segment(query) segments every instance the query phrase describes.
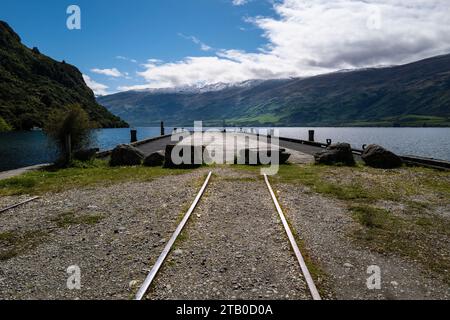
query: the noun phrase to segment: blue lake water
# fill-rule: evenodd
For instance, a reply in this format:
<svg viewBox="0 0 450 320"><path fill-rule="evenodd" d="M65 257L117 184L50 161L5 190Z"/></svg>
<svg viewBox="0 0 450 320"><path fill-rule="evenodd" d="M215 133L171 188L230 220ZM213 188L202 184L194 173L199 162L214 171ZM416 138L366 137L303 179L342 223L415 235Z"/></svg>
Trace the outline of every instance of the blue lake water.
<svg viewBox="0 0 450 320"><path fill-rule="evenodd" d="M278 128L281 136L302 139L308 139L308 129L314 129L316 133L316 141L325 142L329 138L336 142L350 142L354 148L360 148L364 144L377 143L401 155L414 155L446 160L450 160L450 128ZM43 132L35 131L31 132L20 132L0 133L0 171L8 170L36 164L52 162L56 159L57 153L52 143L48 140ZM122 143L130 143L130 129L100 129L93 132L92 147L98 147L102 150L108 150ZM137 128L139 140L160 135L160 128ZM166 128L166 132L171 132L172 128ZM259 129L264 132L267 128Z"/></svg>

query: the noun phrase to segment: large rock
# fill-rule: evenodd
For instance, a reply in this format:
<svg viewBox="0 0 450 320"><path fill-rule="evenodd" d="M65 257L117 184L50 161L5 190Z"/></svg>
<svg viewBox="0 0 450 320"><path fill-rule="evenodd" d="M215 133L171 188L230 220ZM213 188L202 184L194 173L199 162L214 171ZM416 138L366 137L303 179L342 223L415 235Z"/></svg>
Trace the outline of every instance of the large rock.
<svg viewBox="0 0 450 320"><path fill-rule="evenodd" d="M285 164L292 154L287 153L285 149L281 148L273 150L269 149L251 148L241 149L238 158L235 163L250 165L261 165L262 163L261 158L267 158L265 157L271 158L273 153L274 152L278 153L278 163L271 163L274 164Z"/></svg>
<svg viewBox="0 0 450 320"><path fill-rule="evenodd" d="M378 168L389 169L401 167L403 162L401 158L392 152L387 150L379 145L369 145L364 151L361 157L366 164L371 167Z"/></svg>
<svg viewBox="0 0 450 320"><path fill-rule="evenodd" d="M112 152L110 162L110 166L133 166L140 165L144 159L144 155L141 151L134 147L129 145L118 145Z"/></svg>
<svg viewBox="0 0 450 320"><path fill-rule="evenodd" d="M151 167L156 167L161 166L164 164L165 156L165 152L161 151L159 151L151 154L144 159L143 164L144 166Z"/></svg>
<svg viewBox="0 0 450 320"><path fill-rule="evenodd" d="M166 145L164 164L164 168L179 168L186 169L197 168L201 166L205 161L204 157L205 151L206 146L188 146L185 148L189 149L191 154L190 161L186 163L175 164L174 160L172 157L172 152L175 147L176 146L172 144ZM195 155L197 155L197 158L200 158L202 163L200 164L194 164ZM181 149L179 155L181 157L185 156L183 155L185 149Z"/></svg>
<svg viewBox="0 0 450 320"><path fill-rule="evenodd" d="M353 155L352 149L350 144L346 143L339 143L331 145L325 150L314 155L315 160L316 164L322 164L329 165L342 164L351 166L355 165L355 161Z"/></svg>
<svg viewBox="0 0 450 320"><path fill-rule="evenodd" d="M74 159L81 161L89 161L93 159L96 155L99 150L98 148L93 148L91 149L84 149L76 151L73 155Z"/></svg>

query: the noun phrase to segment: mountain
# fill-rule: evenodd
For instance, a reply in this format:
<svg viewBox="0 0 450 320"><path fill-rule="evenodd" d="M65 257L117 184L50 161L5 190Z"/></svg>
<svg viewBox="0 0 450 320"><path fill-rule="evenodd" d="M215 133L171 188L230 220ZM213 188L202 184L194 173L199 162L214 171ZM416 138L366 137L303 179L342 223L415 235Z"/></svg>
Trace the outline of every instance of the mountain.
<svg viewBox="0 0 450 320"><path fill-rule="evenodd" d="M6 22L0 21L0 129L10 128L27 130L33 127L42 127L51 110L77 103L81 105L88 113L92 121L96 122L99 127L124 127L128 125L118 117L113 115L106 109L98 104L91 89L87 87L79 70L75 67L64 62L58 62L40 53L37 48L30 49L23 45L20 38Z"/></svg>
<svg viewBox="0 0 450 320"><path fill-rule="evenodd" d="M247 125L256 126L450 126L450 55L444 55L400 66L342 71L308 78L256 81L224 86L217 90L169 90L129 91L99 98L98 101L112 112L135 126L156 125L161 120L172 126L192 126L194 120L203 120L206 125L222 125L223 121L228 125L243 126Z"/></svg>

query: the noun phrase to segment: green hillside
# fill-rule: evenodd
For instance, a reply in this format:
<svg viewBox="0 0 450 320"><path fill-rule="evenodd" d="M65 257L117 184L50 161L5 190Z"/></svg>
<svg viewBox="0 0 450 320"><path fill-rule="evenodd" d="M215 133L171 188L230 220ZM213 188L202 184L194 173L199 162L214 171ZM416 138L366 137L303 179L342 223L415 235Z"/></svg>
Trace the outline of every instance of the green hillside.
<svg viewBox="0 0 450 320"><path fill-rule="evenodd" d="M174 126L191 125L194 120L201 120L210 125L222 125L224 119L228 125L275 126L450 126L450 55L444 55L400 66L331 73L314 77L298 79L255 81L254 85L228 87L222 90L207 92L171 92L145 91L125 92L99 98L100 103L108 108L112 112L134 125L156 125L161 119Z"/></svg>
<svg viewBox="0 0 450 320"><path fill-rule="evenodd" d="M42 127L44 122L51 110L76 103L81 105L88 113L92 121L96 122L99 127L123 127L128 125L118 117L113 115L106 109L98 104L91 89L87 87L79 70L75 67L64 62L58 62L40 53L37 48L30 49L23 45L19 36L11 29L7 23L0 21L0 130L14 129L19 130L25 130L35 127Z"/></svg>

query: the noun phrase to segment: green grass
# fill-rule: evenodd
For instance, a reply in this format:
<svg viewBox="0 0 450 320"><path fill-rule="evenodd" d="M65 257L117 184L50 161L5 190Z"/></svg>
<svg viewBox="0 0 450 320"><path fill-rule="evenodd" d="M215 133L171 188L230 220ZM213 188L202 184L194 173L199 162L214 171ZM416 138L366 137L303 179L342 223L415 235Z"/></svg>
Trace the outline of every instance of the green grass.
<svg viewBox="0 0 450 320"><path fill-rule="evenodd" d="M344 182L340 176L345 175L348 170L365 170L360 167L349 168L347 167L334 167L310 165L303 166L293 165L282 165L277 176L275 178L276 182L291 183L299 183L308 186L315 192L342 200L356 200L375 201L381 199L386 199L390 200L398 198L395 194L390 192L381 186L374 188L366 188L361 181L353 181Z"/></svg>
<svg viewBox="0 0 450 320"><path fill-rule="evenodd" d="M372 203L379 201L408 201L411 205L426 207L427 203L409 200L411 197L423 195L437 199L442 198L450 199L450 173L423 168L410 168L406 167L395 170L378 170L360 165L353 167L344 167L309 165L282 165L277 176L273 177L276 182L283 183L303 184L309 187L314 191L321 194L342 200L359 200Z"/></svg>
<svg viewBox="0 0 450 320"><path fill-rule="evenodd" d="M0 132L7 132L12 130L12 128L0 115Z"/></svg>
<svg viewBox="0 0 450 320"><path fill-rule="evenodd" d="M23 232L15 231L11 231L0 233L0 261L6 261L20 255L30 251L37 247L41 243L42 243L47 236L47 234L41 231L36 231L27 231Z"/></svg>
<svg viewBox="0 0 450 320"><path fill-rule="evenodd" d="M392 226L396 223L398 223L398 220L393 218L393 217L388 210L367 206L361 205L355 205L350 208L354 218L356 220L362 225L367 228L372 229L376 228L379 229L386 229Z"/></svg>
<svg viewBox="0 0 450 320"><path fill-rule="evenodd" d="M395 253L421 263L430 270L440 273L446 282L450 284L450 251L443 248L449 240L450 232L450 219L434 213L433 209L438 206L450 205L450 173L430 169L405 167L394 170L382 170L369 168L359 165L353 168L306 165L286 165L280 167L279 174L271 179L276 183L301 184L309 187L312 191L331 198L342 200L347 206L352 217L360 225L349 235L352 239L377 252L384 254ZM385 201L396 204L398 209L392 211L388 210L382 206Z"/></svg>
<svg viewBox="0 0 450 320"><path fill-rule="evenodd" d="M102 220L104 219L104 215L100 214L79 215L73 212L66 212L61 214L56 218L52 220L61 228L67 228L74 225L94 225L98 223Z"/></svg>
<svg viewBox="0 0 450 320"><path fill-rule="evenodd" d="M175 169L166 169L158 167L150 168L141 166L137 167L109 167L105 161L96 161L90 164L79 164L75 167L65 169L33 171L20 176L4 180L0 180L0 196L31 194L40 195L49 192L61 192L70 189L103 185L110 185L116 183L131 181L150 181L156 178L168 175L173 175L186 173L191 170Z"/></svg>

